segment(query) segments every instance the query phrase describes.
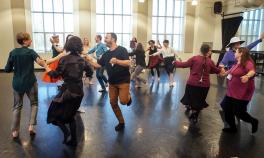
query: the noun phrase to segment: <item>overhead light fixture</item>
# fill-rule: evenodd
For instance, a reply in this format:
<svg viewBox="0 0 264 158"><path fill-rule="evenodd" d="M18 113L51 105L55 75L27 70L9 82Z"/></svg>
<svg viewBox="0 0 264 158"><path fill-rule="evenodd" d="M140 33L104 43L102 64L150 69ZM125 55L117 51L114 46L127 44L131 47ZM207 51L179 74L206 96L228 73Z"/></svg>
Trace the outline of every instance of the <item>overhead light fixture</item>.
<svg viewBox="0 0 264 158"><path fill-rule="evenodd" d="M195 6L198 4L198 0L192 0L192 5Z"/></svg>
<svg viewBox="0 0 264 158"><path fill-rule="evenodd" d="M145 0L139 0L139 3L144 3Z"/></svg>

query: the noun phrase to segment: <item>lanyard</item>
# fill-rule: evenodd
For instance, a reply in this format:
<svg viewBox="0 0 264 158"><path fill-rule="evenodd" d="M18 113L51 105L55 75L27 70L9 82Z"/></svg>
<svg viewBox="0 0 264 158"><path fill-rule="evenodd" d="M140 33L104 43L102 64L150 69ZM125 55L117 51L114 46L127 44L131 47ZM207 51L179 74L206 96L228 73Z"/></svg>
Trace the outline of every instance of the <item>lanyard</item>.
<svg viewBox="0 0 264 158"><path fill-rule="evenodd" d="M239 64L237 64L231 68L228 72L228 74L232 74L239 66Z"/></svg>

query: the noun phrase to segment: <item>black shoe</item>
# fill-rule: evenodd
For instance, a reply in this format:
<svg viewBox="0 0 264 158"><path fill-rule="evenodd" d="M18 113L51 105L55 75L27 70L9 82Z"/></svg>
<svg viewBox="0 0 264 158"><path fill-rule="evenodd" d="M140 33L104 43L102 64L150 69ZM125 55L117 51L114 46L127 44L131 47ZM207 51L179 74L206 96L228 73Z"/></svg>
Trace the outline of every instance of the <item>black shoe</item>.
<svg viewBox="0 0 264 158"><path fill-rule="evenodd" d="M256 118L254 121L252 121L251 125L252 123L252 133L256 133L258 129L258 120Z"/></svg>
<svg viewBox="0 0 264 158"><path fill-rule="evenodd" d="M61 90L62 86L60 85L58 85L57 88L59 90Z"/></svg>
<svg viewBox="0 0 264 158"><path fill-rule="evenodd" d="M97 92L105 93L106 91L106 89L102 89Z"/></svg>
<svg viewBox="0 0 264 158"><path fill-rule="evenodd" d="M64 137L63 144L67 144L67 142L71 141L69 140L70 136L70 134L68 133L63 135L65 136Z"/></svg>
<svg viewBox="0 0 264 158"><path fill-rule="evenodd" d="M186 112L190 112L191 108L189 105L185 105L186 110L184 111Z"/></svg>
<svg viewBox="0 0 264 158"><path fill-rule="evenodd" d="M116 126L115 127L115 131L120 131L124 130L125 126L125 124L124 123L120 123Z"/></svg>
<svg viewBox="0 0 264 158"><path fill-rule="evenodd" d="M130 106L132 102L132 98L130 96L130 99L128 103L127 102L127 106Z"/></svg>
<svg viewBox="0 0 264 158"><path fill-rule="evenodd" d="M198 121L199 112L193 112L190 116L189 118L192 123L196 124Z"/></svg>
<svg viewBox="0 0 264 158"><path fill-rule="evenodd" d="M223 128L222 131L228 133L236 133L237 131L237 129L235 128Z"/></svg>

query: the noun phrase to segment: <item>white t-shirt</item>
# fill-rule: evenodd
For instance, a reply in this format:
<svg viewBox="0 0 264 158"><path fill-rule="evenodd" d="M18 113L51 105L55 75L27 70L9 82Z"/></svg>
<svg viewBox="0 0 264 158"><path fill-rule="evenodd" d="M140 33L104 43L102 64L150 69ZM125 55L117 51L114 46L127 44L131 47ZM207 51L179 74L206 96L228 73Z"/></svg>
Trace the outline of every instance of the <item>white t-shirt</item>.
<svg viewBox="0 0 264 158"><path fill-rule="evenodd" d="M167 48L163 47L160 51L160 52L163 56L163 58L170 57L174 57L176 55L176 51L171 47Z"/></svg>

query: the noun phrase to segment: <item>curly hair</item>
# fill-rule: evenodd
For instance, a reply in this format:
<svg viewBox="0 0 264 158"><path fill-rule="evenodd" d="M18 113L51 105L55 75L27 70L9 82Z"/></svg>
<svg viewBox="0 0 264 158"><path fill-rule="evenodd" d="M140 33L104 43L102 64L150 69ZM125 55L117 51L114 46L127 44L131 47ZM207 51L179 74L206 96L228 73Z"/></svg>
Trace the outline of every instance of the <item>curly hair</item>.
<svg viewBox="0 0 264 158"><path fill-rule="evenodd" d="M83 50L83 45L82 41L79 37L75 36L72 36L72 38L71 36L65 44L64 48L67 52L70 51L72 53L76 54L80 54Z"/></svg>

